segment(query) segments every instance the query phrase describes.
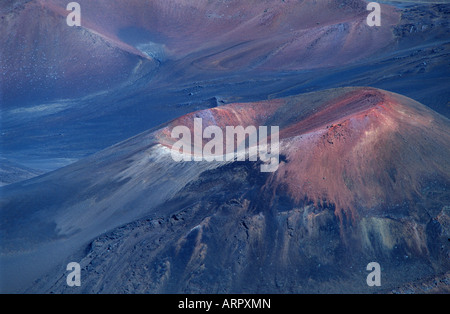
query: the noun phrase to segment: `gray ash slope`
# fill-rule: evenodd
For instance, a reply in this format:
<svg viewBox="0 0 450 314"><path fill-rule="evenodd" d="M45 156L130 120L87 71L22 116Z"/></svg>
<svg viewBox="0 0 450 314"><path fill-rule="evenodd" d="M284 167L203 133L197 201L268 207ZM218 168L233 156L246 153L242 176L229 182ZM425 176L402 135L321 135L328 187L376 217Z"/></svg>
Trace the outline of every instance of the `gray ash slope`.
<svg viewBox="0 0 450 314"><path fill-rule="evenodd" d="M0 168L0 186L6 185L25 180L42 174L44 172L34 169L30 168L4 158L0 158L1 163Z"/></svg>

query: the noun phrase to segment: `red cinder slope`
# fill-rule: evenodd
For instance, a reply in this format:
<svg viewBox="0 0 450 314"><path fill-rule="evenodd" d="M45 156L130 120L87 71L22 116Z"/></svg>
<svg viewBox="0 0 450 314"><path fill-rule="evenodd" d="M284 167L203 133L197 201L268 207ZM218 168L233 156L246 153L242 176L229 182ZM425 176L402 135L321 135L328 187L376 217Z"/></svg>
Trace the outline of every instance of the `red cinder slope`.
<svg viewBox="0 0 450 314"><path fill-rule="evenodd" d="M419 197L426 184L436 179L444 179L447 183L450 178L450 165L448 156L450 156L450 125L448 120L429 110L424 106L408 98L395 94L367 89L359 89L349 93L335 103L327 105L323 110L330 121L309 131L290 138L284 142L288 163L282 165L275 176L277 182L285 183L292 196L298 200L304 197L316 201L323 200L335 204L338 211L351 209L353 216L358 212L354 210L379 209L385 214L394 207ZM321 111L309 120L322 118ZM292 128L300 127L303 131L303 123L301 122ZM339 117L333 113L340 111ZM359 103L360 107L354 106Z"/></svg>
<svg viewBox="0 0 450 314"><path fill-rule="evenodd" d="M174 120L155 134L161 143L169 147L176 141L170 137L171 130L178 125L186 125L192 129L194 117L203 117L203 129L209 125L219 125L225 131L225 125L260 126L280 126L280 154L284 156L277 171L272 174L271 187L285 191L297 202L308 200L320 204L335 204L337 215L349 210L354 219L368 210L378 210L380 214L386 214L393 208L420 197L422 189L433 180L450 181L450 124L448 120L417 102L404 96L373 88L362 87L330 90L281 99L247 104L232 104L218 108L196 112Z"/></svg>

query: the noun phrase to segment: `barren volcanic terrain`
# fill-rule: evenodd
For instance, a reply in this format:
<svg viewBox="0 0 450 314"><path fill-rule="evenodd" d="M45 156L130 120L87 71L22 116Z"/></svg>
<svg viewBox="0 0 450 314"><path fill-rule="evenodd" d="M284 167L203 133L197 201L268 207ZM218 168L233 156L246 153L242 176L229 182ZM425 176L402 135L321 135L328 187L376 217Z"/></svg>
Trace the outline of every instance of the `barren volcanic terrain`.
<svg viewBox="0 0 450 314"><path fill-rule="evenodd" d="M198 0L80 0L81 26L67 26L67 0L4 0L0 7L0 292L15 293L326 293L449 292L450 260L450 39L449 25L450 5L409 1L381 1L381 26L367 26L367 0L248 0ZM261 172L265 160L175 161L171 153L179 142L171 134L178 125L193 133L197 117L203 120L202 130L217 126L225 135L227 127L279 127L279 164L274 172ZM370 287L366 282L368 263L377 261L382 267L382 286ZM66 284L67 263L81 264L82 286L72 288ZM194 151L209 141L185 138L183 143ZM236 140L236 145L250 143L250 135Z"/></svg>
<svg viewBox="0 0 450 314"><path fill-rule="evenodd" d="M383 264L385 275L383 292L411 281L445 273L449 267L449 246L448 239L450 171L449 159L450 121L411 99L373 88L344 88L261 102L232 104L189 114L156 129L148 131L74 164L41 177L4 188L1 213L2 267L3 288L32 292L71 292L97 293L150 292L154 293L203 292L349 292L368 291L364 276L358 270L374 260ZM189 125L195 116L204 118L205 127L214 120L213 125L280 125L280 166L274 173L262 173L257 162L244 161L214 162L174 162L169 149L174 140L166 136L175 125ZM65 284L64 267L70 260L79 260L86 274L81 289L73 290Z"/></svg>
<svg viewBox="0 0 450 314"><path fill-rule="evenodd" d="M81 27L69 27L66 23L66 0L8 0L0 4L0 30L1 106L2 124L0 140L3 155L8 161L42 172L56 169L186 113L227 103L256 101L284 97L329 88L351 86L371 86L406 95L449 117L449 59L448 4L382 4L381 27L369 27L365 21L368 13L365 1L267 1L129 1L79 0L82 11Z"/></svg>
<svg viewBox="0 0 450 314"><path fill-rule="evenodd" d="M153 1L132 0L128 1L84 0L78 1L82 9L82 28L72 28L65 25L67 0L36 0L3 7L1 39L3 56L2 60L3 70L8 74L4 79L4 99L22 99L38 92L46 96L65 98L84 95L116 86L133 78L132 74L147 75L168 61L170 69L158 71L153 80L173 83L196 76L204 79L211 72L239 73L255 69L271 71L287 71L335 66L350 63L376 53L395 41L391 26L399 20L400 14L395 10L387 8L383 18L383 26L374 31L366 23L367 12L363 1L345 1L339 5L334 1L288 1L281 3L274 1L233 1L228 4L218 1L198 1L194 2L157 0Z"/></svg>

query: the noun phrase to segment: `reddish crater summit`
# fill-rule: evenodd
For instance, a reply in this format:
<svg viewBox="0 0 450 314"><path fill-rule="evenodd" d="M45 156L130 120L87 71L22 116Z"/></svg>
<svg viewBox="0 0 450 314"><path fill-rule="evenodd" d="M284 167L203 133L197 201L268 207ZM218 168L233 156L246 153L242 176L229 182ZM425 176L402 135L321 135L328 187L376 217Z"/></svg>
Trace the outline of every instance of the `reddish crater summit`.
<svg viewBox="0 0 450 314"><path fill-rule="evenodd" d="M392 209L418 199L431 181L449 184L450 178L450 124L448 120L412 99L386 91L367 87L354 87L329 90L280 99L251 103L238 103L192 113L176 119L155 133L160 143L169 147L177 140L170 137L174 126L185 125L192 129L194 118L203 117L203 129L212 124L221 127L225 134L225 126L279 126L280 150L280 164L278 170L271 175L270 183L275 195L286 193L297 202L308 200L318 205L335 205L337 215L347 210L355 218L368 210L377 210L379 214L387 214Z"/></svg>

